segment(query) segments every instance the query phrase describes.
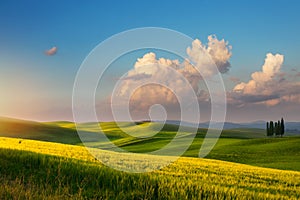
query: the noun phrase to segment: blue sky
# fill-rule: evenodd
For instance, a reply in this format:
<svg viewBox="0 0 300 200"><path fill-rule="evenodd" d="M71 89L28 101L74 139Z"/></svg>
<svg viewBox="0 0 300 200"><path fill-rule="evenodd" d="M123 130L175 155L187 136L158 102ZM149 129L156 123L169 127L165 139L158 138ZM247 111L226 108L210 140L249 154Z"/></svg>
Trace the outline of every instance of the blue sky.
<svg viewBox="0 0 300 200"><path fill-rule="evenodd" d="M192 1L185 2L181 1L90 1L86 3L79 1L0 1L0 91L5 97L0 100L0 115L37 120L72 119L71 114L64 115L64 111L70 109L73 81L82 61L87 55L98 43L115 34L129 29L141 27L162 27L176 30L194 38L198 38L206 43L208 35L216 34L219 39L225 39L232 46L231 69L225 77L237 77L246 83L250 78L251 73L261 70L267 52L278 53L285 55L284 68L288 70L295 68L300 70L300 62L298 54L300 50L300 23L300 3L296 1ZM53 56L45 56L43 51L57 45L59 51ZM234 85L228 82L228 86L230 90ZM229 118L229 120L236 121L238 117ZM300 120L293 116L289 120ZM244 120L250 120L255 117L250 117Z"/></svg>

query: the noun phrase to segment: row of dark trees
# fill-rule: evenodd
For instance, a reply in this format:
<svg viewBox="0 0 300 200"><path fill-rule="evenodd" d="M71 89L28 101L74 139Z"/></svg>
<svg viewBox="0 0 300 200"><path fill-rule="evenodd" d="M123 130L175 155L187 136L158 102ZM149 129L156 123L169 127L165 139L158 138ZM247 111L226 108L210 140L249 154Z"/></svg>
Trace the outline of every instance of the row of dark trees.
<svg viewBox="0 0 300 200"><path fill-rule="evenodd" d="M285 130L284 121L282 117L280 122L280 120L277 120L279 121L274 123L273 121L267 122L266 126L267 126L266 128L267 136L281 136L281 138L284 134Z"/></svg>

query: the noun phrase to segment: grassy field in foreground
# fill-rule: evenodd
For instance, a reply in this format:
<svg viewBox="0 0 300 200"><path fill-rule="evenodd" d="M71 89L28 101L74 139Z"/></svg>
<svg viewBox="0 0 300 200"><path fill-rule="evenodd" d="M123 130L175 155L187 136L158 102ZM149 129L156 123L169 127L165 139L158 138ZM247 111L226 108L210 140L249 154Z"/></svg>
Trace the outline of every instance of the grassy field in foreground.
<svg viewBox="0 0 300 200"><path fill-rule="evenodd" d="M224 130L220 138L214 148L206 158L209 158L240 163L273 168L289 170L295 170L300 171L300 137L266 138L264 130L258 129L235 129L233 130ZM90 140L87 144L93 147L101 147L104 142L97 141L97 137L100 125L106 136L118 146L130 152L147 153L162 148L173 139L178 129L178 125L166 125L160 130L161 125L156 123L141 123L137 124L124 122L120 123L120 129L114 122L106 122L102 123L89 123L81 124L79 128ZM61 121L57 122L39 123L3 118L0 121L0 136L24 138L63 143L70 144L82 145L76 132L76 128L74 123ZM206 133L207 129L198 129L196 137L184 155L188 157L198 157L199 151ZM145 136L157 132L159 129L160 131L151 137L139 138L131 136L125 133L127 131L140 136ZM185 138L191 137L190 128L186 127L184 130ZM110 151L115 149L106 149ZM181 144L185 145L185 141Z"/></svg>
<svg viewBox="0 0 300 200"><path fill-rule="evenodd" d="M94 160L84 147L47 142L24 140L9 138L0 138L0 185L0 199L300 199L300 172L264 168L215 160L183 157L167 167L150 173L134 174L116 171L100 164Z"/></svg>

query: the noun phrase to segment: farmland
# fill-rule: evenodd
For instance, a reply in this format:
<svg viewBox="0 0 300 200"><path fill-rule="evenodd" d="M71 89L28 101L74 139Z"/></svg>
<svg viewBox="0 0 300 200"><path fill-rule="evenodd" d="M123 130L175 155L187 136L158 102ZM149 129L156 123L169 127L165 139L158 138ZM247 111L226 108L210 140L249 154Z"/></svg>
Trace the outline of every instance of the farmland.
<svg viewBox="0 0 300 200"><path fill-rule="evenodd" d="M232 130L223 130L220 138L215 146L206 158L228 161L265 167L300 171L300 137L298 136L279 138L267 138L265 135L265 130L259 129L234 129ZM82 127L85 127L84 131L89 131L94 132L98 130L98 126L100 126L107 137L116 145L130 152L143 153L154 151L163 147L171 141L175 136L179 126L166 124L160 131L160 126L154 123L142 123L138 125L133 125L128 123L118 124L121 128L121 129L114 123L108 122L97 124L93 123ZM207 131L208 130L199 128L192 143L183 156L190 157L198 157L199 151ZM137 133L144 133L157 131L157 134L151 137L141 138L137 138L130 136L123 132L123 131L131 133L133 128ZM185 127L183 130L187 132L187 137L189 137L189 127ZM90 146L101 146L101 144L94 143ZM72 123L69 123L68 127L72 127Z"/></svg>
<svg viewBox="0 0 300 200"><path fill-rule="evenodd" d="M234 129L232 130L224 130L216 145L206 158L221 160L277 169L292 170L300 171L300 137L267 138L263 129ZM159 132L160 125L146 122L138 124L128 123L124 122L119 124L122 130L114 122L104 122L102 123L89 123L81 124L79 128L89 138L91 138L91 142L86 142L86 145L93 147L100 147L104 144L100 141L92 141L97 137L100 126L105 134L114 144L123 149L130 152L141 153L147 153L159 149L169 143L176 134L179 126L166 124ZM75 124L70 122L56 122L40 123L2 118L0 121L0 136L55 142L66 144L70 144L78 146L83 146L76 132ZM198 129L196 136L192 143L183 156L188 157L198 157L199 151L206 133L207 129ZM131 132L134 130L136 134L140 134L158 131L156 135L149 137L139 138L128 135L124 132ZM187 126L186 131L187 138L189 129ZM110 151L115 149L106 149Z"/></svg>
<svg viewBox="0 0 300 200"><path fill-rule="evenodd" d="M271 169L215 160L183 157L167 167L150 173L135 174L117 171L103 165L94 159L84 147L79 146L30 140L18 139L1 137L0 142L1 187L0 194L1 199L125 199L198 199L202 198L209 199L300 199L300 172L284 170ZM104 154L109 153L103 150Z"/></svg>
<svg viewBox="0 0 300 200"><path fill-rule="evenodd" d="M175 157L147 155L150 152L162 148L174 138L179 126L166 124L162 128L160 124L149 122L131 123L123 122L118 124L111 122L79 124L78 128L87 139L86 144L90 148L85 148L77 134L75 124L70 122L34 122L3 118L0 121L0 168L1 179L0 199L300 199L300 189L300 137L267 138L263 129L242 129L224 130L216 145L206 158L198 158L199 150L203 142L207 129L198 129L192 143L184 154L177 161ZM95 147L105 147L105 143L97 140L99 127L114 144L128 153L122 153L114 152L115 148L105 148L95 150ZM191 136L189 127L184 127L183 140ZM145 171L148 173L129 173L125 171ZM131 132L143 137L137 137L127 134ZM94 153L101 162L91 155L90 150ZM165 165L171 160L176 160L171 165ZM151 136L145 138L150 132Z"/></svg>

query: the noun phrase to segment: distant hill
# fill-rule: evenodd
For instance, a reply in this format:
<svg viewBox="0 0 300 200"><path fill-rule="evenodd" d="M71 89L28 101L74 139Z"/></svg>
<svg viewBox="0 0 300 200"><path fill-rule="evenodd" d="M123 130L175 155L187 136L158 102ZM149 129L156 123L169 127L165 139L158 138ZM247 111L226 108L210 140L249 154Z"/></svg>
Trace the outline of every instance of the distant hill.
<svg viewBox="0 0 300 200"><path fill-rule="evenodd" d="M256 121L247 123L242 123L224 122L223 130L235 129L239 129L244 128L248 129L250 128L261 129L265 129L266 127L266 122L264 121ZM291 135L300 134L300 122L285 122L285 126L287 134L287 135ZM209 122L205 122L197 124L198 123L185 122L181 122L181 125L185 126L189 126L203 128L208 128L209 126ZM174 124L179 125L180 123L180 121L172 120L168 120L167 123L170 124ZM220 124L222 123L216 122L212 124Z"/></svg>

